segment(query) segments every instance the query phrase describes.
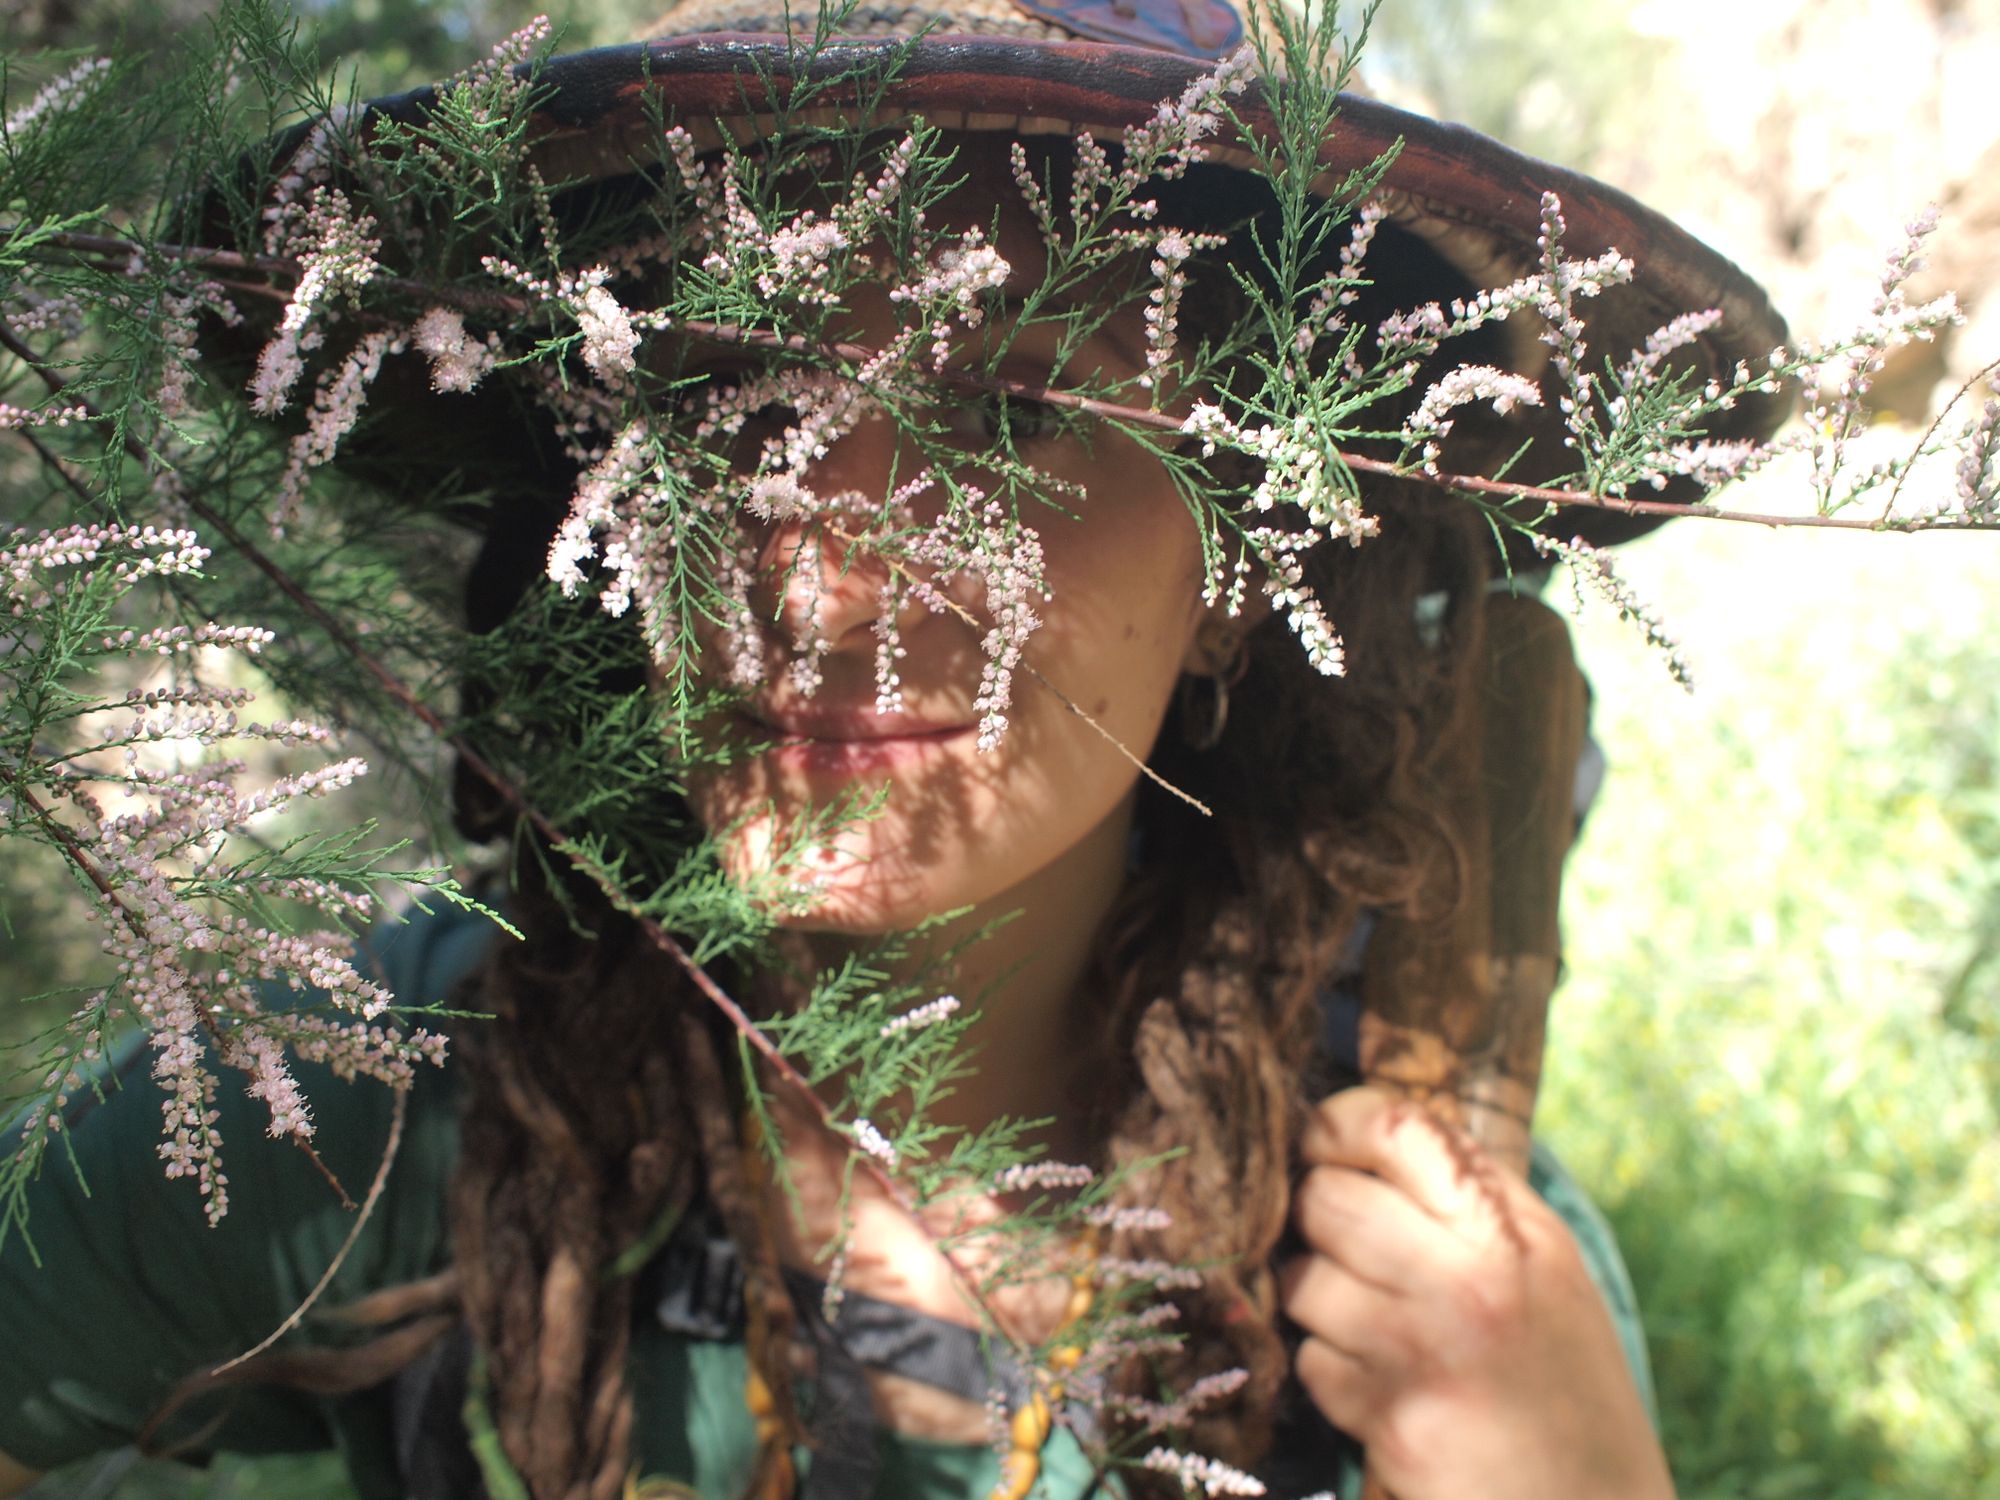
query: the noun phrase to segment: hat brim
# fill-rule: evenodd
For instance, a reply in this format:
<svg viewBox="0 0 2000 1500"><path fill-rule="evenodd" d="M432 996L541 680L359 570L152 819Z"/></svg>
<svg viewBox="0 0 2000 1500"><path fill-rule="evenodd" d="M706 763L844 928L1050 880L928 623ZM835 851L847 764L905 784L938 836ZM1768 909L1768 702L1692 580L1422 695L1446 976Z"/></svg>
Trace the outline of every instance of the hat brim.
<svg viewBox="0 0 2000 1500"><path fill-rule="evenodd" d="M622 175L659 160L662 113L709 148L759 139L775 99L801 78L832 84L798 123L835 122L854 101L837 80L886 72L890 82L870 90L875 123L918 114L942 129L1030 136L1116 133L1143 122L1214 65L1175 54L1103 43L980 36L846 39L812 50L775 35L714 33L616 46L551 59L540 68L536 161L550 181L575 182ZM1581 258L1616 249L1637 263L1633 281L1593 300L1586 310L1592 357L1623 359L1654 330L1683 314L1718 309L1722 320L1683 354L1702 379L1726 379L1738 363L1762 360L1788 333L1762 289L1732 262L1624 192L1565 168L1524 155L1478 132L1348 94L1318 156L1328 190L1393 148L1397 153L1379 191L1393 221L1427 239L1476 287L1502 284L1537 264L1543 194L1558 194L1566 223L1565 252ZM1529 454L1509 475L1532 484L1562 470L1562 433L1552 399L1543 411L1518 407L1514 421ZM1715 440L1766 439L1790 413L1789 399L1766 395L1745 400L1711 418L1705 434ZM1563 531L1600 545L1624 540L1659 524L1656 517L1581 508L1564 514ZM1273 122L1263 87L1255 83L1233 106L1250 131L1269 130ZM370 109L398 118L421 117L436 98L425 89L375 102ZM1676 478L1645 498L1695 503L1704 492L1692 479ZM1252 167L1248 151L1218 142L1209 159L1225 166Z"/></svg>

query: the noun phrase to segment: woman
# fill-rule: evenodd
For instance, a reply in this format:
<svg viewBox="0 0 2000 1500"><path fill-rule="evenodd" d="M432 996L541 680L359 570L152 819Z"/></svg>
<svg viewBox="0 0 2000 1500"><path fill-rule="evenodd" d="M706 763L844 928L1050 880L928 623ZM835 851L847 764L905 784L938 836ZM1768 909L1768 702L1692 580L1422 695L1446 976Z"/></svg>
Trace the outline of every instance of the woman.
<svg viewBox="0 0 2000 1500"><path fill-rule="evenodd" d="M1120 223L1155 260L1069 262L1087 196L1135 159L1010 138L1124 68L1123 110L1191 77L1131 48L1063 51L1059 25L1010 13L946 18L985 39L905 59L913 109L959 101L958 185L878 221L883 265L799 316L815 349L902 351L890 377L787 383L758 364L800 347L694 332L666 358L714 459L673 479L736 497L702 607L674 611L647 593L645 519L593 490L623 450L572 445L583 479L507 459L518 503L495 506L469 593L474 628L504 633L541 572L573 587L585 548L626 559L615 610L639 598L655 697L693 704L706 748L678 778L724 869L776 927L760 967L726 952L712 968L780 1036L819 973L887 990L941 974L979 1005L975 1058L927 1117L976 1134L1012 1116L1052 1160L1123 1172L1090 1228L1058 1250L1008 1216L1051 1201L1052 1171L968 1184L914 1207L895 1190L898 1156L831 1066L806 1090L767 1066L731 1083L732 1038L691 970L590 881L522 860L515 948L436 922L382 946L405 996L446 985L493 1022L458 1027L454 1073L416 1086L390 1184L333 1286L344 1330L186 1383L295 1307L345 1228L297 1153L237 1146L234 1212L212 1235L140 1172L120 1122L158 1114L137 1082L78 1132L92 1200L52 1173L31 1210L51 1273L5 1267L18 1361L6 1374L0 1482L137 1431L193 1450L341 1443L368 1493L448 1494L617 1495L635 1473L667 1494L1090 1493L1103 1443L1130 1461L1163 1429L1195 1455L1120 1470L1115 1485L1232 1492L1223 1460L1302 1496L1355 1478L1339 1428L1396 1496L1661 1495L1672 1489L1618 1332L1564 1219L1453 1127L1375 1087L1330 1090L1347 1059L1317 1048L1376 919L1432 924L1463 908L1468 847L1447 752L1476 667L1492 543L1474 513L1411 482L1377 485L1364 547L1317 547L1294 573L1283 537L1243 526L1234 556L1271 571L1277 611L1231 590L1185 465L1202 461L1197 405L1240 400L1255 357L1234 343L1266 257L1238 243L1193 302L1174 283L1189 248L1132 225L1269 225L1228 171L1167 171ZM785 244L764 294L812 305L808 233L845 220L822 175L784 228L742 224L729 167L718 177L687 133L668 136L719 284L745 241ZM1387 311L1461 288L1466 236L1389 227L1397 255L1363 282L1331 242L1310 263ZM622 94L569 74L554 111L573 151L625 159L636 116L629 59ZM646 60L676 82L687 117L745 112L746 52L693 44ZM587 279L547 293L580 308L581 360L614 394L642 380L621 314ZM387 1104L320 1090L322 1152L336 1176L365 1178L389 1128ZM1450 452L1474 464L1560 445L1550 429L1464 423ZM1171 1288L1180 1341L1128 1308L1091 1322L1104 1286L1149 1277ZM1167 7L1139 20L1214 54L1237 19ZM1673 273L1752 306L1743 348L1773 341L1742 279L1696 256ZM686 6L667 20L687 32L781 30L739 9ZM518 808L466 776L464 817L485 832L516 827ZM1385 432L1444 442L1414 386ZM528 737L550 759L585 737L557 714ZM1494 189L1489 148L1456 140L1462 177ZM1323 600L1347 635L1347 675L1329 679ZM1040 510L977 509L976 498L1033 484ZM896 236L955 246L917 275ZM1174 328L1229 357L1174 366ZM672 557L709 544L681 512ZM915 330L941 346L924 392ZM825 808L882 799L867 817L826 821ZM1313 378L1298 338L1279 382ZM572 439L590 413L552 392ZM1125 413L1099 426L1064 391ZM1029 1356L987 1359L974 1328ZM140 1230L106 1263L114 1216ZM1501 416L1530 397L1495 374ZM658 271L683 296L693 255ZM656 784L637 806L683 808Z"/></svg>

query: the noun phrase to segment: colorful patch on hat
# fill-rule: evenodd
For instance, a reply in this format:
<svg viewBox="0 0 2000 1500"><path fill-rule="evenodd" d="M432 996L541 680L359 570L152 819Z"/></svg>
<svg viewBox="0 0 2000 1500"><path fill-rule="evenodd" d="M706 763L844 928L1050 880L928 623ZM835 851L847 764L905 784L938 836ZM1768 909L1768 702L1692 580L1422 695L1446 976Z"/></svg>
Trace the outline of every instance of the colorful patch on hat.
<svg viewBox="0 0 2000 1500"><path fill-rule="evenodd" d="M1147 47L1198 57L1219 58L1235 48L1244 39L1242 16L1221 0L1013 0L1019 8L1079 36L1097 40Z"/></svg>

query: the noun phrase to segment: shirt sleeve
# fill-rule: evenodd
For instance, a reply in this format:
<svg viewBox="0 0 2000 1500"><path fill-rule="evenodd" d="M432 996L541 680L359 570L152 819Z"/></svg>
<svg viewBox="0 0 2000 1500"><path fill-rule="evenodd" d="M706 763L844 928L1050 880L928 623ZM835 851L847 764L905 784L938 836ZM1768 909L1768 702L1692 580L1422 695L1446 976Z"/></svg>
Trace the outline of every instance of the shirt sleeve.
<svg viewBox="0 0 2000 1500"><path fill-rule="evenodd" d="M0 1248L0 1450L30 1468L47 1469L127 1442L183 1379L242 1352L271 1333L298 1306L334 1259L354 1220L319 1170L295 1142L269 1138L266 1107L243 1096L239 1075L223 1068L216 1102L231 1208L218 1226L208 1226L200 1196L188 1179L166 1180L158 1153L162 1097L143 1038L133 1038L99 1074L102 1096L80 1088L67 1140L53 1143L27 1193L27 1220ZM424 1066L411 1093L403 1140L374 1213L318 1306L323 1309L437 1269L447 1256L442 1196L457 1138L448 1073ZM197 1451L289 1451L328 1446L339 1437L325 1403L295 1390L247 1383L194 1402L164 1429L159 1442L191 1442ZM378 1172L390 1134L394 1093L373 1079L342 1083L321 1065L297 1064L294 1069L312 1107L320 1158L358 1203ZM440 1003L491 935L485 919L451 913L384 930L372 937L366 954L404 1004ZM330 1344L344 1335L310 1318L291 1338L301 1344Z"/></svg>
<svg viewBox="0 0 2000 1500"><path fill-rule="evenodd" d="M1529 1181L1540 1196L1562 1218L1578 1242L1588 1270L1608 1308L1649 1418L1658 1429L1659 1418L1646 1338L1634 1289L1611 1227L1593 1201L1548 1147L1536 1140L1531 1155Z"/></svg>

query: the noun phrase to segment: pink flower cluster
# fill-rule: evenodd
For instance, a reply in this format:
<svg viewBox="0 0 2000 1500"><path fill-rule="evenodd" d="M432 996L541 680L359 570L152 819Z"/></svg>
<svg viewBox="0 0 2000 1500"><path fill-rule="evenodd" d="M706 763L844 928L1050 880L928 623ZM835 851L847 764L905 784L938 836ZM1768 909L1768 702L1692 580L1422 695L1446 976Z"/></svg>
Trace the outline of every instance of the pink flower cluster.
<svg viewBox="0 0 2000 1500"><path fill-rule="evenodd" d="M82 329L83 304L76 296L69 294L41 298L29 289L21 289L20 294L26 304L19 309L7 312L7 321L17 335L26 336L55 331L64 339L76 336Z"/></svg>
<svg viewBox="0 0 2000 1500"><path fill-rule="evenodd" d="M668 461L645 422L631 423L583 475L549 552L546 575L570 596L586 585L585 563L597 557L607 576L597 589L601 607L617 616L636 605L656 659L666 665L680 648L682 632L668 565L685 512L711 521L735 543L719 552L708 580L724 618L719 641L729 681L746 688L761 682L766 665L761 623L748 603L759 560L741 518L819 523L838 518L861 497L817 494L805 481L805 472L876 407L857 382L825 372L792 368L761 372L735 384L714 384L689 405L692 443L711 444L735 438L751 418L769 410L787 410L794 419L764 439L748 471L710 480ZM793 672L803 692L816 687L821 650L816 607L797 611ZM821 573L817 524L807 524L794 565L804 587L814 587Z"/></svg>
<svg viewBox="0 0 2000 1500"><path fill-rule="evenodd" d="M1761 467L1783 450L1776 445L1744 440L1701 440L1671 444L1656 458L1661 470L1649 479L1655 489L1664 488L1668 475L1687 475L1705 488L1713 488L1744 477Z"/></svg>
<svg viewBox="0 0 2000 1500"><path fill-rule="evenodd" d="M1156 284L1150 292L1143 316L1146 327L1146 371L1137 379L1140 386L1154 391L1155 406L1159 400L1161 382L1176 350L1179 305L1188 283L1184 264L1196 250L1218 248L1227 243L1224 235L1165 229L1153 235L1153 256L1149 268Z"/></svg>
<svg viewBox="0 0 2000 1500"><path fill-rule="evenodd" d="M1550 337L1559 347L1581 339L1583 328L1573 309L1576 301L1597 296L1605 290L1631 281L1635 262L1614 249L1585 259L1563 259L1559 251L1564 224L1557 195L1545 194L1539 245L1545 259L1542 269L1505 284L1447 304L1431 303L1383 319L1375 329L1382 359L1388 362L1424 357L1436 352L1443 342L1505 318L1522 309L1536 309L1551 323Z"/></svg>
<svg viewBox="0 0 2000 1500"><path fill-rule="evenodd" d="M253 410L267 417L281 412L304 367L304 356L322 343L323 333L313 322L323 305L336 297L356 295L379 271L380 240L375 237L376 224L371 215L357 214L344 192L320 186L314 187L303 211L293 203L273 232L300 263L300 277L271 340L260 351L257 369L250 383Z"/></svg>
<svg viewBox="0 0 2000 1500"><path fill-rule="evenodd" d="M936 265L915 281L891 289L890 301L915 305L928 326L931 337L932 367L941 370L951 354L951 320L953 316L967 329L979 327L984 317L983 298L1004 285L1013 269L976 226L963 232L958 246L939 253Z"/></svg>
<svg viewBox="0 0 2000 1500"><path fill-rule="evenodd" d="M1207 1496L1261 1496L1267 1493L1266 1486L1254 1477L1217 1460L1156 1446L1140 1460L1143 1467L1152 1471L1175 1476L1189 1493L1200 1493Z"/></svg>
<svg viewBox="0 0 2000 1500"><path fill-rule="evenodd" d="M957 1013L962 1005L956 996L943 995L903 1013L896 1015L882 1025L879 1034L882 1038L888 1038L908 1031L925 1029L942 1021Z"/></svg>
<svg viewBox="0 0 2000 1500"><path fill-rule="evenodd" d="M994 1191L1004 1193L1075 1189L1087 1186L1096 1179L1095 1171L1087 1166L1045 1160L1012 1165L995 1174L992 1184Z"/></svg>
<svg viewBox="0 0 2000 1500"><path fill-rule="evenodd" d="M1641 351L1636 351L1621 369L1621 385L1630 387L1657 376L1673 353L1691 345L1722 322L1720 309L1708 309L1681 314L1647 336Z"/></svg>
<svg viewBox="0 0 2000 1500"><path fill-rule="evenodd" d="M1295 328L1291 340L1293 360L1286 364L1288 376L1297 373L1297 361L1309 356L1322 337L1341 337L1349 330L1347 310L1357 299L1365 283L1364 264L1383 219L1389 216L1387 207L1379 200L1370 200L1361 206L1350 225L1347 243L1340 250L1336 269L1326 274ZM1367 378L1356 349L1347 349L1343 357L1343 371L1357 382Z"/></svg>
<svg viewBox="0 0 2000 1500"><path fill-rule="evenodd" d="M1191 82L1176 99L1161 102L1147 122L1124 131L1122 160L1114 169L1110 151L1087 130L1074 137L1068 225L1059 224L1044 185L1034 178L1025 149L1017 142L1010 150L1011 171L1023 202L1033 216L1049 249L1065 253L1090 244L1108 230L1113 241L1133 235L1129 224L1110 228L1120 216L1144 225L1158 216L1158 199L1141 196L1148 181L1177 179L1209 153L1204 141L1220 132L1230 97L1244 91L1257 69L1253 50L1246 45ZM1155 272L1164 284L1171 273Z"/></svg>
<svg viewBox="0 0 2000 1500"><path fill-rule="evenodd" d="M1964 433L1962 451L1955 473L1956 484L1955 493L1958 513L1974 519L1987 520L2000 519L2000 400L1988 398L1979 416Z"/></svg>
<svg viewBox="0 0 2000 1500"><path fill-rule="evenodd" d="M26 104L6 116L4 127L0 127L0 137L17 138L53 114L75 108L85 100L111 66L110 58L96 58L83 61L39 90Z"/></svg>
<svg viewBox="0 0 2000 1500"><path fill-rule="evenodd" d="M82 421L89 416L89 408L81 406L53 406L36 409L23 408L0 401L0 431L10 431L45 426L67 427L72 421Z"/></svg>
<svg viewBox="0 0 2000 1500"><path fill-rule="evenodd" d="M756 273L756 284L766 298L776 298L789 292L804 301L818 301L830 306L839 300L838 294L826 288L826 278L837 254L850 248L850 241L843 227L835 221L818 219L812 210L806 210L795 220L772 233L766 242L770 264Z"/></svg>
<svg viewBox="0 0 2000 1500"><path fill-rule="evenodd" d="M1177 1348L1184 1337L1172 1327L1181 1316L1179 1308L1169 1301L1154 1301L1135 1312L1119 1312L1093 1323L1091 1345L1072 1373L1079 1386L1098 1380L1131 1359L1142 1359Z"/></svg>
<svg viewBox="0 0 2000 1500"><path fill-rule="evenodd" d="M637 367L636 353L644 331L664 327L668 319L662 314L628 310L607 286L613 274L608 266L601 265L552 279L535 276L501 257L485 256L480 263L491 274L514 283L534 297L560 310L575 321L581 336L581 356L586 366L602 385L614 391L626 390Z"/></svg>
<svg viewBox="0 0 2000 1500"><path fill-rule="evenodd" d="M45 608L56 599L90 584L99 576L99 563L111 562L110 579L128 586L148 577L195 574L210 554L191 531L90 523L42 533L0 549L0 592L7 596L13 616ZM15 531L8 538L23 538L25 533Z"/></svg>
<svg viewBox="0 0 2000 1500"><path fill-rule="evenodd" d="M152 398L161 416L170 420L186 412L188 394L193 378L193 367L202 357L197 342L197 315L205 309L216 314L227 326L239 326L242 317L224 288L218 282L206 281L184 294L169 292L161 297L159 316L160 350L162 358L160 381ZM134 275L138 265L134 256Z"/></svg>
<svg viewBox="0 0 2000 1500"><path fill-rule="evenodd" d="M1406 448L1422 445L1421 462L1426 471L1436 473L1441 442L1454 426L1450 412L1475 399L1489 401L1497 413L1504 415L1519 405L1540 405L1543 399L1539 384L1523 376L1487 365L1463 365L1446 374L1433 384L1404 424L1400 436Z"/></svg>
<svg viewBox="0 0 2000 1500"><path fill-rule="evenodd" d="M554 32L548 15L539 15L494 45L486 59L438 87L440 93L450 92L471 95L474 100L473 118L478 124L503 117L530 86L528 78L516 76L516 71L525 67L548 42Z"/></svg>
<svg viewBox="0 0 2000 1500"><path fill-rule="evenodd" d="M718 161L703 162L685 128L676 125L665 132L664 143L696 208L692 249L699 252L702 269L725 283L748 282L768 301L828 306L840 300L828 277L841 257L867 242L890 215L919 149L915 136L907 136L887 152L873 181L857 173L848 193L824 215L809 207L775 227L767 225L746 199L737 156L727 153Z"/></svg>
<svg viewBox="0 0 2000 1500"><path fill-rule="evenodd" d="M221 626L211 621L197 626L159 626L140 635L126 629L103 643L110 650L135 650L139 652L160 652L160 656L176 656L202 646L219 646L224 650L243 650L255 656L279 636L259 626Z"/></svg>
<svg viewBox="0 0 2000 1500"><path fill-rule="evenodd" d="M1303 414L1281 427L1267 423L1251 428L1238 425L1213 403L1197 402L1180 430L1201 440L1204 457L1224 446L1258 460L1264 471L1249 501L1252 511L1271 514L1283 506L1295 507L1303 518L1303 526L1251 525L1242 529L1243 542L1264 566L1263 589L1303 645L1314 668L1327 676L1344 672L1344 649L1338 634L1304 576L1301 555L1323 541L1338 539L1356 546L1379 530L1377 521L1361 509L1358 494L1344 468ZM1205 583L1205 596L1213 603L1229 587L1233 604L1240 598L1241 567L1227 581L1218 559Z"/></svg>
<svg viewBox="0 0 2000 1500"><path fill-rule="evenodd" d="M102 817L93 806L70 831L80 857L109 890L99 902L107 933L104 944L120 980L116 998L147 1028L155 1054L153 1073L165 1089L163 1158L169 1177L194 1177L213 1223L227 1211L227 1180L221 1169L215 1073L202 1044L212 1042L215 1060L249 1075L248 1092L270 1108L269 1134L310 1139L312 1118L284 1056L288 1041L347 1075L363 1073L395 1085L407 1084L415 1061L442 1059L442 1040L423 1031L407 1037L371 1023L393 998L352 966L343 932L296 934L273 930L232 911L204 911L195 892L225 887L243 871L226 858L226 837L299 797L317 797L350 783L366 766L352 759L277 781L261 792L241 796L231 783L241 763L211 760L171 774L131 770L125 790L152 800L138 811ZM196 714L138 721L116 736L133 755L139 742L191 738L203 743L251 733L233 725L233 716ZM274 980L300 991L311 986L360 1019L351 1023L265 1011L258 986ZM366 895L343 890L335 903L346 918L368 914ZM321 882L293 881L286 895L317 895Z"/></svg>
<svg viewBox="0 0 2000 1500"><path fill-rule="evenodd" d="M1914 340L1927 341L1935 337L1938 329L1963 320L1956 299L1949 293L1915 306L1908 301L1904 283L1924 266L1924 245L1939 223L1934 205L1904 227L1903 241L1887 256L1869 311L1858 327L1832 348L1807 345L1800 350L1801 358L1814 368L1805 419L1816 488L1823 510L1832 503L1838 475L1846 462L1848 445L1867 424L1864 399L1891 351Z"/></svg>
<svg viewBox="0 0 2000 1500"><path fill-rule="evenodd" d="M1126 130L1124 141L1126 161L1123 170L1135 184L1147 178L1175 179L1207 155L1203 142L1220 131L1228 98L1242 93L1256 74L1256 52L1246 44L1220 61L1214 68L1188 84L1176 99L1162 102L1146 124Z"/></svg>
<svg viewBox="0 0 2000 1500"><path fill-rule="evenodd" d="M1129 1232L1151 1232L1163 1230L1171 1226L1173 1216L1167 1211L1153 1206L1101 1204L1086 1210L1084 1217L1086 1223L1118 1233Z"/></svg>
<svg viewBox="0 0 2000 1500"><path fill-rule="evenodd" d="M1639 597L1613 567L1607 552L1577 537L1566 542L1542 533L1529 533L1534 547L1544 556L1567 564L1577 585L1590 590L1641 631L1648 644L1661 653L1673 678L1684 688L1692 692L1693 676L1678 641L1669 633L1658 609Z"/></svg>
<svg viewBox="0 0 2000 1500"><path fill-rule="evenodd" d="M1562 258L1562 237L1566 229L1559 196L1545 191L1541 201L1541 227L1537 242L1543 266L1533 304L1546 324L1538 337L1551 349L1551 369L1566 391L1557 401L1570 432L1565 444L1588 456L1596 414L1597 376L1586 364L1585 324L1575 305L1580 298L1594 297L1606 282L1594 275L1578 274L1573 263ZM1629 280L1634 266L1630 260L1613 252L1621 279Z"/></svg>
<svg viewBox="0 0 2000 1500"><path fill-rule="evenodd" d="M305 212L304 196L329 180L333 158L354 113L348 105L335 104L312 125L275 182L262 216L266 226L263 241L266 255L279 256L296 243L299 224Z"/></svg>
<svg viewBox="0 0 2000 1500"><path fill-rule="evenodd" d="M1197 1413L1239 1391L1248 1380L1248 1370L1237 1368L1202 1377L1171 1402L1162 1402L1111 1392L1104 1397L1104 1404L1108 1409L1125 1412L1138 1419L1146 1432L1153 1434L1186 1427Z"/></svg>
<svg viewBox="0 0 2000 1500"><path fill-rule="evenodd" d="M313 406L305 429L292 440L287 465L279 480L270 520L272 534L282 536L298 520L310 471L332 460L339 444L359 419L369 387L379 372L384 355L401 352L405 345L400 330L378 330L365 334L340 362L329 368L316 384Z"/></svg>
<svg viewBox="0 0 2000 1500"><path fill-rule="evenodd" d="M442 392L470 393L494 366L500 351L498 336L488 333L482 343L466 330L461 312L438 305L427 310L410 328L409 342L429 359L433 389Z"/></svg>
<svg viewBox="0 0 2000 1500"><path fill-rule="evenodd" d="M1134 1258L1105 1255L1098 1258L1094 1268L1096 1276L1104 1282L1141 1282L1158 1291L1191 1290L1200 1287L1204 1281L1203 1273L1195 1268L1152 1257Z"/></svg>
<svg viewBox="0 0 2000 1500"><path fill-rule="evenodd" d="M1006 734L1014 673L1020 665L1027 641L1042 623L1035 604L1049 597L1042 546L1036 529L1012 520L998 500L986 500L975 486L963 487L962 506L949 508L908 544L905 556L929 572L910 580L910 592L935 612L950 608L943 590L962 576L982 587L984 612L991 623L982 635L981 648L985 658L973 707L978 719L978 747L985 752L997 747Z"/></svg>
<svg viewBox="0 0 2000 1500"><path fill-rule="evenodd" d="M268 1107L271 1134L310 1139L312 1117L286 1062L286 1046L345 1071L405 1084L416 1061L439 1059L443 1042L421 1032L408 1037L374 1023L393 997L353 968L345 931L298 933L276 930L245 915L264 896L304 902L345 922L366 919L373 905L365 891L273 868L265 850L235 860L229 840L267 813L348 785L367 768L352 758L276 780L262 791L238 792L242 762L209 756L210 747L245 738L297 743L326 738L324 729L303 723L241 724L236 713L252 696L239 688L209 688L184 675L170 688L139 691L82 710L82 718L114 713L124 717L43 769L57 804L47 815L63 849L92 889L118 980L81 1009L72 1025L80 1047L91 1047L108 1007L124 1008L148 1031L164 1096L162 1156L168 1176L194 1179L213 1222L228 1209L215 1105L218 1063L246 1073L249 1093ZM0 580L17 601L43 606L91 584L122 590L147 576L193 573L207 555L190 532L80 525L0 550ZM121 631L97 643L106 653L179 655L197 648L254 651L273 638L268 630L210 624ZM354 1020L266 1012L259 986L273 982L317 990ZM109 813L88 788L104 776L80 757L103 749L122 751L125 771L113 782L128 806ZM74 1075L59 1066L48 1080L53 1109L37 1111L33 1128L41 1135L54 1128ZM160 765L148 751L191 746L201 758Z"/></svg>
<svg viewBox="0 0 2000 1500"><path fill-rule="evenodd" d="M871 1121L864 1117L856 1117L851 1126L852 1138L859 1149L892 1171L898 1166L899 1158L895 1147Z"/></svg>

